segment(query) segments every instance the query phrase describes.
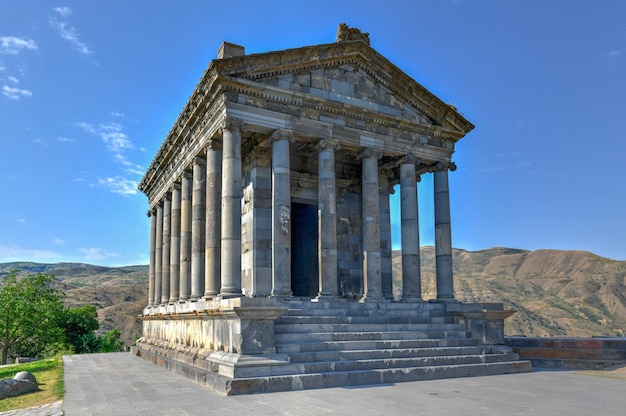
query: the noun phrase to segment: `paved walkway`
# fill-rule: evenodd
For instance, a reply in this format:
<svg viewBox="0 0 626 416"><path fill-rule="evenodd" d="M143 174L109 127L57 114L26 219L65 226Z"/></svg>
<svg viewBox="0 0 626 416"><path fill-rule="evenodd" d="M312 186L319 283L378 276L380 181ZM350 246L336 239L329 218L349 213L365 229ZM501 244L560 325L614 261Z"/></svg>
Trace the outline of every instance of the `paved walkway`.
<svg viewBox="0 0 626 416"><path fill-rule="evenodd" d="M183 377L153 365L128 353L76 355L64 357L66 395L63 405L66 416L109 415L175 415L179 416L218 414L222 416L235 415L301 416L330 415L383 415L452 416L531 415L550 416L624 415L626 411L626 380L587 376L565 371L548 371L511 375L401 383L394 385L326 389L227 397L221 396ZM46 408L28 409L2 414L43 416L60 415L61 401Z"/></svg>

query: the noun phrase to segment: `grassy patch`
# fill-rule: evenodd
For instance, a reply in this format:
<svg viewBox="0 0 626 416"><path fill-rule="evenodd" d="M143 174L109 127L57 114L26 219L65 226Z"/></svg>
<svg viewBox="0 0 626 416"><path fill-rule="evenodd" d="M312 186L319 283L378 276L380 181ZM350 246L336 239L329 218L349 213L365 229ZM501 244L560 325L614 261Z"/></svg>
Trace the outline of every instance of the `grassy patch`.
<svg viewBox="0 0 626 416"><path fill-rule="evenodd" d="M39 391L28 393L18 396L6 398L0 401L0 412L37 406L55 402L63 399L64 394L63 371L63 362L60 356L59 357L28 363L5 367L0 368L0 379L9 378L13 378L16 373L20 371L30 371L36 378L39 385Z"/></svg>

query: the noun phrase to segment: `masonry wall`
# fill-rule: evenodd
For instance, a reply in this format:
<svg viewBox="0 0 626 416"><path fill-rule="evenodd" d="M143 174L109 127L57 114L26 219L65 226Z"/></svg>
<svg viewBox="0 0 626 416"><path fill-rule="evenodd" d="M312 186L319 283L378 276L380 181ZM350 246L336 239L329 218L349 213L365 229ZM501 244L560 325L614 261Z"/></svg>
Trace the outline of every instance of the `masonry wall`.
<svg viewBox="0 0 626 416"><path fill-rule="evenodd" d="M524 360L530 360L535 368L587 369L603 367L626 362L626 338L540 338L518 337L505 337L505 343Z"/></svg>

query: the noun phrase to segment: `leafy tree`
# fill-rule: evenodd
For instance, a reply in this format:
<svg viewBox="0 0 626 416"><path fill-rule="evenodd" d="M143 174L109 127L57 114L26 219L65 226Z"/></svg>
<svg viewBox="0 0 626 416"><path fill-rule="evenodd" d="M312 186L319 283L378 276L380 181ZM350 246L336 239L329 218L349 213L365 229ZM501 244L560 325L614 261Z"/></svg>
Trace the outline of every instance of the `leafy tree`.
<svg viewBox="0 0 626 416"><path fill-rule="evenodd" d="M117 328L113 328L104 334L101 339L100 352L112 352L123 351L124 347L124 343L120 340L121 332Z"/></svg>
<svg viewBox="0 0 626 416"><path fill-rule="evenodd" d="M100 352L102 343L102 338L97 336L94 331L89 332L79 337L79 344L77 350L78 353L95 353Z"/></svg>
<svg viewBox="0 0 626 416"><path fill-rule="evenodd" d="M87 305L77 308L68 309L64 317L64 321L62 325L65 335L67 344L72 347L75 353L89 353L98 351L98 347L94 347L93 341L90 341L91 338L96 339L94 332L99 328L99 323L97 319L97 313L95 305Z"/></svg>
<svg viewBox="0 0 626 416"><path fill-rule="evenodd" d="M2 364L7 364L9 359L19 355L38 356L53 344L59 344L65 341L64 332L60 325L60 320L65 315L66 307L62 304L63 293L49 286L54 276L42 273L19 275L18 271L13 271L4 278L0 290L0 340L1 360Z"/></svg>

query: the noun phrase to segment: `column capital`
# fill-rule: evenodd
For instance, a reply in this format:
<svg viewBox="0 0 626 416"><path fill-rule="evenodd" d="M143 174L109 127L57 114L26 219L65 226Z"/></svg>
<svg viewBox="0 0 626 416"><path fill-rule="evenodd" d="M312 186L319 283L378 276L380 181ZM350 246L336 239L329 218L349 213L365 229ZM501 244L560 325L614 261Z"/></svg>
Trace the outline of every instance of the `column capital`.
<svg viewBox="0 0 626 416"><path fill-rule="evenodd" d="M150 207L152 208L148 209L146 213L147 217L151 217L156 216L156 207Z"/></svg>
<svg viewBox="0 0 626 416"><path fill-rule="evenodd" d="M374 149L370 148L366 148L366 149L356 156L357 160L362 160L360 159L374 157L378 160L382 158L382 152L379 150Z"/></svg>
<svg viewBox="0 0 626 416"><path fill-rule="evenodd" d="M209 150L215 151L223 149L222 148L222 144L221 140L213 139L213 138L207 141L206 148L207 152Z"/></svg>
<svg viewBox="0 0 626 416"><path fill-rule="evenodd" d="M400 164L409 164L418 165L420 164L420 160L416 155L410 154L406 154L408 155L405 155L399 160Z"/></svg>
<svg viewBox="0 0 626 416"><path fill-rule="evenodd" d="M173 192L175 190L180 190L181 188L181 184L178 182L174 182L171 186L170 190L167 192Z"/></svg>
<svg viewBox="0 0 626 416"><path fill-rule="evenodd" d="M271 134L269 138L271 142L281 140L287 140L291 143L295 142L295 138L293 132L289 130L277 129Z"/></svg>
<svg viewBox="0 0 626 416"><path fill-rule="evenodd" d="M201 157L195 157L193 161L194 166L195 164L206 165L206 161L205 158Z"/></svg>
<svg viewBox="0 0 626 416"><path fill-rule="evenodd" d="M337 150L341 149L341 147L340 143L335 140L329 139L323 139L319 141L317 145L318 149L322 149Z"/></svg>
<svg viewBox="0 0 626 416"><path fill-rule="evenodd" d="M190 170L185 169L182 174L181 177L187 179L191 179L192 177L192 171Z"/></svg>
<svg viewBox="0 0 626 416"><path fill-rule="evenodd" d="M428 170L432 172L441 171L447 170L454 171L457 169L456 163L449 161L445 162L439 162L430 169Z"/></svg>
<svg viewBox="0 0 626 416"><path fill-rule="evenodd" d="M237 119L236 119L229 117L225 117L221 122L219 129L223 135L223 129L231 130L234 129L238 129L243 132L247 131L247 125L244 121Z"/></svg>

